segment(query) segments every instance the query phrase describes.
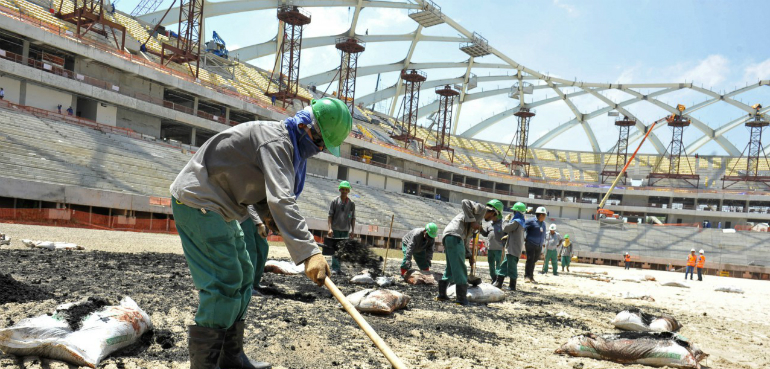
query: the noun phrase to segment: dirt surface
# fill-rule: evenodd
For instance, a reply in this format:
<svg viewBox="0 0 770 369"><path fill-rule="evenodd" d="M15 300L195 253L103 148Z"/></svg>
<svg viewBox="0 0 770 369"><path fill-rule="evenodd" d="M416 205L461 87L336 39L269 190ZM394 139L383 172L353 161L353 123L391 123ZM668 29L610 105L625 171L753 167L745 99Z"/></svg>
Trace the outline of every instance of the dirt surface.
<svg viewBox="0 0 770 369"><path fill-rule="evenodd" d="M707 276L704 282L693 281L689 289L662 286L657 282L603 282L580 276L576 271L605 271L614 278L652 274L661 282L683 279L683 274L573 264L571 274L537 275L538 285L519 283L520 291L508 294L504 302L467 308L434 301L436 286L411 285L401 282L390 288L408 294L412 299L407 309L385 317L365 315L367 320L410 368L574 368L646 368L640 365L624 365L590 359L561 356L552 353L572 336L586 332L601 334L617 332L609 323L617 312L635 306L652 315L671 314L684 326L680 332L711 356L703 364L711 368L770 368L770 357L767 350L770 322L766 299L770 286L767 282ZM24 318L53 312L58 304L95 297L118 302L123 295L131 296L150 316L156 329L134 346L104 360L102 368L187 368L186 325L191 324L198 300L183 256L179 254L132 252L133 233L112 232L106 244L99 244L98 235L81 234L86 251L55 251L26 249L22 247L0 247L0 270L10 275L23 288L33 288L33 299L6 300L7 288L0 291L0 328L10 326ZM265 297L253 298L247 319L245 352L255 358L272 362L276 368L389 368L385 359L327 291L319 288L302 275L290 276L267 274L262 281L269 286ZM37 358L0 355L0 368L75 368L58 362ZM346 295L365 288L346 282L357 271L344 264L348 277L335 277L335 282ZM656 302L621 299L616 295L626 291L650 294ZM717 285L733 284L746 290L744 295L712 291ZM271 258L287 259L285 247L271 247ZM390 261L389 275L398 275L398 262ZM97 251L118 244L124 252ZM153 249L152 244L135 245L139 251ZM443 271L443 264L434 262L433 271ZM9 232L14 239L33 237ZM490 276L480 267L480 274L487 282ZM93 231L68 229L84 233Z"/></svg>

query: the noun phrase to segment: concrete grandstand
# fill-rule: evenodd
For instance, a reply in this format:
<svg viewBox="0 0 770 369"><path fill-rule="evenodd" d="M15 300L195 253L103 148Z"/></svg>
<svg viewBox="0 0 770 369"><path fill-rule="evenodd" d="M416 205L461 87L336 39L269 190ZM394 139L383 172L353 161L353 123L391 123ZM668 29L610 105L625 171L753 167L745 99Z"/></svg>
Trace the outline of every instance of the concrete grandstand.
<svg viewBox="0 0 770 369"><path fill-rule="evenodd" d="M308 162L309 178L300 204L310 227L320 235L325 229L329 201L336 196L336 181L347 180L353 184L352 200L360 203L357 234L383 246L391 213L396 215L393 236L397 240L408 230L426 223L425 214L441 214L434 220L441 228L457 213L461 199L482 201L498 197L508 208L517 201L549 208L549 218L573 237L581 260L599 263L618 263L626 250L633 253L642 267L662 268L669 264L680 265L690 248L710 247L709 273L728 270L737 276L770 280L770 232L748 232L755 224L770 222L770 187L767 182L740 181L723 190L722 177L743 175L749 162L739 148L745 144L727 141L723 134L770 110L770 101L756 109L734 98L740 94L770 85L768 79L727 93L717 93L690 83L634 84L621 85L570 81L546 75L521 65L481 40L426 1L388 3L425 17L414 17L418 31L413 35L355 35L355 17L350 32L366 42L425 40L470 44L504 61L498 64L469 61L410 64L409 57L397 65L374 65L359 68L358 76L405 69L467 68L464 77L426 81L423 90L457 83L461 92L457 110L466 102L512 91L510 87L469 93L473 69L494 68L515 73L477 78L483 81L531 82L533 89L551 89L557 96L525 103L523 90L517 96L522 107L547 109L549 103L567 103L576 117L530 143L526 154L532 169L529 176L514 175L505 163L509 144L473 138L518 110L503 111L448 139L455 155L417 151L391 138L402 126L396 107L403 88L400 83L378 92L364 93L355 99L353 132L343 145L340 159L323 153ZM189 75L187 65L162 62L156 54L170 37L153 30L155 13L134 17L118 10L104 14L126 29L126 45L121 51L115 39L98 33L78 34L73 25L52 15L49 1L0 0L0 84L7 92L0 105L0 217L7 220L85 225L119 229L174 232L167 188L198 146L211 136L234 125L253 120L279 120L303 108L303 100L324 96L319 86L333 82L336 71L301 77L297 99L284 109L271 103L273 73L236 60L231 75L202 67L197 78ZM713 140L728 154L685 156L681 173L700 176L695 188L667 178L651 186L647 178L652 171L670 171L665 144L651 132L650 139L656 152L639 154L628 168L629 181L614 191L608 204L627 223L607 224L594 221L597 206L609 186L599 175L607 165L615 165L618 157L613 150L601 151L588 120L613 111L633 119L626 107L642 101L652 102L670 114L678 110L660 101L661 96L685 89L700 92L707 98L681 112L703 136L686 147L692 153ZM713 129L689 115L721 100L744 112L744 116ZM584 129L592 151L548 148L548 143L577 125ZM243 11L274 9L274 2L252 2L245 8L227 0L211 4L205 16L220 16ZM424 23L437 18L451 26L460 36L419 36ZM244 61L276 54L274 41L240 48L240 56ZM583 113L570 100L585 95L597 97L605 106ZM436 128L419 126L416 135L428 146L436 144ZM334 44L334 35L306 40L303 49ZM618 104L600 93L613 89L633 96ZM629 144L639 141L649 127L637 119ZM438 103L421 105L418 117L426 117L438 109ZM366 106L392 98L389 109L375 111ZM770 175L768 160L759 160L757 174ZM671 226L644 224L650 215ZM642 88L657 89L647 95L638 91ZM62 8L72 9L74 4L66 0ZM714 228L701 228L705 220Z"/></svg>

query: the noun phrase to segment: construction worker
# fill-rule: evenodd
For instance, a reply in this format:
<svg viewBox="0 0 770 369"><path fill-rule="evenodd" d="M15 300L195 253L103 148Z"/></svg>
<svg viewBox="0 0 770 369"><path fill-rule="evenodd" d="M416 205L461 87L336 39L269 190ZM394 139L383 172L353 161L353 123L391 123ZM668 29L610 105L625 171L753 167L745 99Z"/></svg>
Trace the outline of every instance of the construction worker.
<svg viewBox="0 0 770 369"><path fill-rule="evenodd" d="M246 206L253 204L260 218L271 231L281 233L293 261L304 266L307 277L320 286L330 272L327 264L296 204L296 196L303 190L307 160L325 148L335 156L339 156L339 147L351 130L352 118L344 102L334 99L325 98L311 101L311 105L281 122L267 121L243 123L218 133L203 144L171 184L172 208L177 229L194 284L199 293L199 304L194 320L196 324L188 327L188 346L190 357L190 369L239 368L270 368L271 364L251 361L243 352L244 319L251 297L254 274L254 265L247 249L241 224L250 217Z"/></svg>
<svg viewBox="0 0 770 369"><path fill-rule="evenodd" d="M630 268L631 262L631 257L629 253L627 251L624 256L625 268L627 270L631 269Z"/></svg>
<svg viewBox="0 0 770 369"><path fill-rule="evenodd" d="M331 202L328 214L328 238L333 239L335 243L348 239L354 234L355 224L355 204L348 196L351 190L351 184L347 181L341 181L338 187L340 195ZM341 264L338 258L333 255L331 269L333 274L341 273Z"/></svg>
<svg viewBox="0 0 770 369"><path fill-rule="evenodd" d="M558 250L562 245L563 239L556 229L557 228L555 224L551 224L549 227L549 231L546 235L544 248L546 252L543 267L541 274L546 274L548 271L548 263L552 263L553 274L558 276Z"/></svg>
<svg viewBox="0 0 770 369"><path fill-rule="evenodd" d="M502 228L502 217L498 217L492 221L492 223L484 227L480 230L480 234L488 239L488 248L487 255L489 271L492 283L496 282L497 276L497 271L501 264L504 245L504 241L502 241L504 234Z"/></svg>
<svg viewBox="0 0 770 369"><path fill-rule="evenodd" d="M698 276L698 281L702 281L702 270L704 269L705 263L706 258L705 257L703 248L699 251L699 255L697 259L697 265L696 263Z"/></svg>
<svg viewBox="0 0 770 369"><path fill-rule="evenodd" d="M696 265L696 260L697 258L695 254L695 249L691 249L691 251L687 259L687 264L685 274L685 279L686 281L688 272L690 276L690 280L694 279L693 278L693 275L694 269Z"/></svg>
<svg viewBox="0 0 770 369"><path fill-rule="evenodd" d="M454 283L456 287L456 303L460 305L468 305L467 295L468 283L468 274L465 262L466 248L469 239L475 232L480 230L483 222L492 220L500 216L503 210L502 203L498 200L491 200L485 205L469 200L462 200L462 211L449 222L443 233L443 244L445 248L446 260L446 268L442 278L438 283L439 293L436 299L441 302L449 299L446 293L449 283Z"/></svg>
<svg viewBox="0 0 770 369"><path fill-rule="evenodd" d="M561 258L561 262L562 272L564 272L566 266L566 271L569 272L569 267L571 263L571 259L573 254L573 247L570 238L569 234L565 234L562 246L559 253L559 257Z"/></svg>
<svg viewBox="0 0 770 369"><path fill-rule="evenodd" d="M505 258L497 271L497 278L494 285L498 288L502 288L506 276L510 278L508 290L516 291L516 286L518 274L517 266L524 244L524 227L525 221L524 214L526 207L525 203L517 202L512 209L513 213L506 216L502 229L505 234L505 249L506 253Z"/></svg>
<svg viewBox="0 0 770 369"><path fill-rule="evenodd" d="M247 208L249 214L249 218L241 223L241 227L244 233L244 240L254 268L254 275L252 296L262 296L261 291L264 287L260 285L269 250L269 246L267 242L268 230L264 223L260 218L255 208L251 204Z"/></svg>
<svg viewBox="0 0 770 369"><path fill-rule="evenodd" d="M544 221L547 214L546 208L541 206L536 209L536 217L527 220L524 226L526 234L525 237L525 246L527 258L525 266L525 278L527 278L527 283L536 283L534 279L534 271L535 265L540 257L541 249L543 247L545 240L546 226Z"/></svg>
<svg viewBox="0 0 770 369"><path fill-rule="evenodd" d="M400 270L403 277L412 265L411 261L413 256L420 270L424 272L429 272L432 261L434 250L435 239L438 232L437 224L430 222L423 228L416 228L407 233L402 239L402 251L404 256Z"/></svg>

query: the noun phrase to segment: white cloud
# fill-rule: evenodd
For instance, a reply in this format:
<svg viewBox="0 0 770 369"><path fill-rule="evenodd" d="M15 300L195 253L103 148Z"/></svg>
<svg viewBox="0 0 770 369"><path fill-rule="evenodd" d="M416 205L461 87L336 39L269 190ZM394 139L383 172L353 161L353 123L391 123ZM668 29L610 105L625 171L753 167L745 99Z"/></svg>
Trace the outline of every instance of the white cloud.
<svg viewBox="0 0 770 369"><path fill-rule="evenodd" d="M717 55L711 55L700 61L695 67L685 71L685 72L680 75L679 80L701 84L706 88L719 86L726 81L730 73L729 60L724 56L716 54Z"/></svg>
<svg viewBox="0 0 770 369"><path fill-rule="evenodd" d="M763 80L770 79L770 58L762 62L748 65L744 70L744 81L751 83L755 82L758 80Z"/></svg>
<svg viewBox="0 0 770 369"><path fill-rule="evenodd" d="M553 4L558 7L564 10L571 16L575 17L579 15L579 13L575 7L573 5L565 3L563 0L553 0Z"/></svg>

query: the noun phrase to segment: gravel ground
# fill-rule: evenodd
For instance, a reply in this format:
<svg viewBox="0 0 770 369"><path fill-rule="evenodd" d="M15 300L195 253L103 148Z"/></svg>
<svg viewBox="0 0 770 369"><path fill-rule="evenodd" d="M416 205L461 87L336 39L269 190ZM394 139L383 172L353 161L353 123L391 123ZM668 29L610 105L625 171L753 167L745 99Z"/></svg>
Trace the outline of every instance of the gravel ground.
<svg viewBox="0 0 770 369"><path fill-rule="evenodd" d="M766 300L769 290L767 282L709 277L687 289L660 286L658 282L637 283L616 281L623 276L654 275L659 281L680 280L683 274L573 264L572 273L540 276L538 285L520 283L520 292L508 293L505 302L466 308L433 301L435 287L398 284L391 288L412 296L409 308L386 317L366 315L368 321L410 368L574 368L640 368L644 367L556 355L552 353L571 336L587 331L598 333L615 332L609 321L617 312L633 305L651 313L669 313L685 326L680 332L711 356L703 364L711 368L770 368L770 356L766 348L770 331ZM117 301L124 295L129 295L149 314L155 326L155 335L103 361L102 368L188 368L185 326L191 324L197 300L177 236L1 224L0 229L15 238L13 245L0 248L0 270L24 285L24 297L12 302L6 297L15 293L0 289L0 327L10 326L24 318L51 312L56 305L92 296ZM253 299L247 320L246 352L254 357L274 363L277 368L388 368L387 362L327 291L316 287L303 276L267 275L264 282L271 287L271 296ZM59 362L37 358L0 355L0 368L47 369L76 368ZM22 238L73 242L86 246L86 251L58 252L28 249L16 241ZM575 272L580 271L606 271L617 280L609 283L581 277ZM629 290L654 296L655 302L621 299L616 295ZM742 295L714 292L715 285L733 284L747 291ZM334 280L345 294L362 289L339 277ZM271 247L271 258L285 259L287 254L284 247ZM388 271L395 275L399 262L390 261ZM443 265L436 262L435 272L443 271ZM489 278L482 267L484 280Z"/></svg>

